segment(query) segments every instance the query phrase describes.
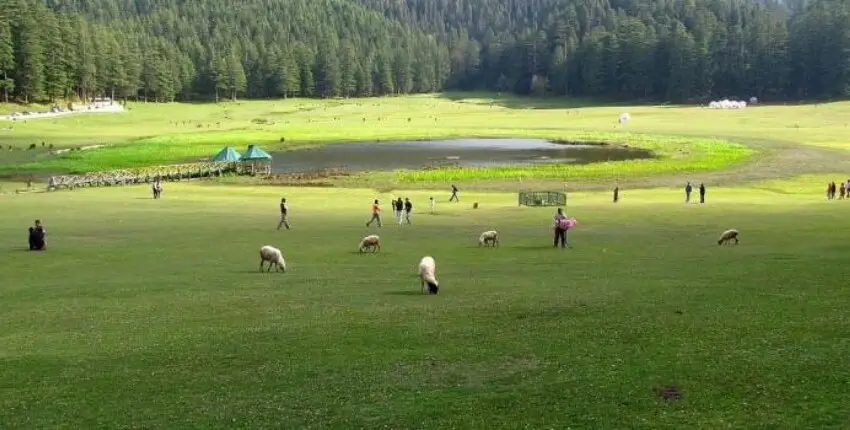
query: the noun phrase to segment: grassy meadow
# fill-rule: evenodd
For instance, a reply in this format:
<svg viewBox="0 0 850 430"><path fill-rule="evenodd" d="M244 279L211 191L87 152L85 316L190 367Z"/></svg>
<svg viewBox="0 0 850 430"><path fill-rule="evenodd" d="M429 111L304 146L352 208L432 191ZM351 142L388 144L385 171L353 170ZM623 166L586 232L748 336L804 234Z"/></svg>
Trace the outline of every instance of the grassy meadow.
<svg viewBox="0 0 850 430"><path fill-rule="evenodd" d="M461 203L447 203L448 193L437 194L437 215L427 215L427 191L381 194L368 190L352 190L166 184L163 200L153 200L144 186L0 196L0 280L0 377L4 383L0 414L1 428L635 428L838 428L847 423L848 291L846 216L850 201L825 202L817 185L827 177L811 177L807 183L774 181L743 189L711 189L707 205L683 204L682 192L667 190L626 191L616 206L602 193L572 193L567 211L581 223L570 235L573 250L552 249L550 226L552 208L517 208L515 194L461 192ZM398 226L386 216L384 228L365 228L371 199L410 196L417 205L412 226ZM426 253L435 256L441 289L438 296L421 296L414 266ZM258 273L258 248L265 243L283 248L289 273ZM25 252L24 226L40 217L48 228L48 252ZM356 242L369 232L381 234L383 251L359 256ZM275 231L279 197L290 200L292 231ZM478 249L475 242L481 230L498 229L503 245L497 249ZM739 246L718 247L715 236L730 226L742 230ZM674 385L682 398L665 400L655 390Z"/></svg>
<svg viewBox="0 0 850 430"><path fill-rule="evenodd" d="M0 150L0 175L19 181L0 184L0 429L104 428L209 429L261 428L420 429L570 428L713 429L846 427L848 389L850 234L846 228L850 200L824 200L825 183L850 178L846 134L850 103L790 106L756 106L738 112L667 106L585 106L578 102L451 94L447 95L335 101L261 101L219 105L131 104L129 112L0 123ZM335 188L283 187L234 177L216 182L166 183L162 200L152 200L148 185L20 194L23 175L136 167L210 157L225 145L293 150L332 141L419 139L473 136L608 141L656 150L659 159L575 166L382 172L339 178ZM580 221L569 237L574 249L553 249L551 233L552 208L517 207L517 189L562 187L569 185L567 213ZM415 266L424 254L437 259L438 296L421 295ZM288 273L258 273L260 246L280 246L287 260ZM23 231L38 217L48 230L48 251L27 253ZM397 226L387 203L396 196L413 199L413 226ZM681 187L686 179L708 184L707 204L685 204ZM359 255L358 241L370 232L382 235L382 252ZM292 231L276 231L279 198L290 200ZM367 228L370 202L376 198L384 202L385 226ZM496 228L503 245L495 250L476 247L479 233ZM50 156L40 143L60 148L102 144L108 148ZM741 245L718 247L716 237L728 227L741 230ZM461 185L461 203L449 203L448 180ZM620 178L622 201L613 205L609 188ZM428 214L428 196L437 197L437 215ZM615 124L621 111L633 117L625 127Z"/></svg>
<svg viewBox="0 0 850 430"><path fill-rule="evenodd" d="M299 99L211 104L161 104L129 103L129 111L118 114L84 114L59 118L0 123L0 171L6 177L32 174L39 176L60 172L84 172L141 167L210 158L225 144L242 149L252 142L271 150L290 150L333 142L380 140L433 139L460 137L536 137L560 140L616 143L653 150L659 158L576 166L510 166L498 168L448 168L431 171L384 172L369 178L388 186L411 186L432 188L446 181L467 182L502 181L506 188L515 188L519 182L540 180L550 184L565 180L583 182L640 180L664 174L669 179L687 172L735 171L731 179L769 179L741 173L756 160L775 165L774 158L783 156L799 162L790 171L794 174L815 173L812 164L835 164L835 151L847 149L845 138L850 117L850 103L789 106L756 106L740 111L719 111L696 107L660 106L592 106L580 101L556 101L470 94L450 94L406 97L320 101ZM109 147L54 156L48 153L49 144L55 148L103 145ZM617 124L618 115L626 110L633 118L626 126ZM38 145L35 151L24 150L32 143Z"/></svg>

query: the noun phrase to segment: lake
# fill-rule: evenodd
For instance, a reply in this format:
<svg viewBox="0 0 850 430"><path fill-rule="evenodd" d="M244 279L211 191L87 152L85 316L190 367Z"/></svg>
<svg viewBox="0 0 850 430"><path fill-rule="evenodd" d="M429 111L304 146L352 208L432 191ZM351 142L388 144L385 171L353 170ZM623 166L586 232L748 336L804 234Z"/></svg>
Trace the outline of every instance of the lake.
<svg viewBox="0 0 850 430"><path fill-rule="evenodd" d="M382 171L401 169L419 169L444 165L455 165L465 167L481 166L522 165L545 163L587 164L597 162L652 158L651 152L614 145L583 145L561 144L539 139L455 139L451 140L362 142L330 144L318 148L278 152L272 152L273 160L272 169L274 173L302 172L329 169L342 169L349 172Z"/></svg>

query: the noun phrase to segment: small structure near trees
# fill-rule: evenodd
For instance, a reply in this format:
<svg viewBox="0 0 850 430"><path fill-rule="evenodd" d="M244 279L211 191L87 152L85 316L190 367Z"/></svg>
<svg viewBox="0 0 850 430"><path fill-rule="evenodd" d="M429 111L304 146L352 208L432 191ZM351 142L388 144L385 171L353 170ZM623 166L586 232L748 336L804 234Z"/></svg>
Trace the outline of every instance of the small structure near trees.
<svg viewBox="0 0 850 430"><path fill-rule="evenodd" d="M553 206L565 206L567 202L567 197L566 193L554 191L525 191L519 193L519 198L518 200L519 206L525 205L530 207Z"/></svg>

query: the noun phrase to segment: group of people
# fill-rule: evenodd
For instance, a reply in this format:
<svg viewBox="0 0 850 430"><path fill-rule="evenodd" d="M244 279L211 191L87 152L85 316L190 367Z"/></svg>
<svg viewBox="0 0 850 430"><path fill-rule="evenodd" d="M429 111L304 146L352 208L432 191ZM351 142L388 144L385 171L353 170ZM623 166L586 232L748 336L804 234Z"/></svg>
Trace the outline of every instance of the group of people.
<svg viewBox="0 0 850 430"><path fill-rule="evenodd" d="M34 251L42 251L46 250L46 239L45 241L46 232L40 220L35 220L35 225L30 227L29 228L29 250Z"/></svg>
<svg viewBox="0 0 850 430"><path fill-rule="evenodd" d="M850 178L845 182L843 182L837 187L835 182L830 182L827 187L827 199L830 200L836 199L836 193L837 191L840 199L845 199L845 197L850 198Z"/></svg>
<svg viewBox="0 0 850 430"><path fill-rule="evenodd" d="M693 190L693 187L690 181L688 181L685 187L685 202L690 204L691 194ZM704 184L700 182L699 189L699 193L700 199L699 203L705 203L706 188Z"/></svg>
<svg viewBox="0 0 850 430"><path fill-rule="evenodd" d="M413 209L413 204L408 197L402 200L401 196L396 199L391 201L392 208L399 225L401 225L406 222L408 225L412 225L410 217ZM376 223L378 227L382 227L381 209L379 200L375 199L372 205L372 217L366 224L367 227L371 227L372 223ZM432 214L435 203L433 197L429 198L431 202Z"/></svg>

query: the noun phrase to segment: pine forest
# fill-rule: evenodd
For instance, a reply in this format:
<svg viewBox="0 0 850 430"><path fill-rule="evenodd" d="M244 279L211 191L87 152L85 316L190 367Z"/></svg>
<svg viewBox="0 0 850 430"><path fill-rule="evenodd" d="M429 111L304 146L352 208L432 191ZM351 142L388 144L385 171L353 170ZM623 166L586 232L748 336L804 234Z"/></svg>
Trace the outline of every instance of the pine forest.
<svg viewBox="0 0 850 430"><path fill-rule="evenodd" d="M100 96L150 101L304 97L359 97L457 90L482 90L534 95L589 97L604 99L701 102L714 97L757 97L767 100L846 98L850 92L850 2L833 0L779 2L748 0L241 0L0 0L0 95L5 101L44 102Z"/></svg>

